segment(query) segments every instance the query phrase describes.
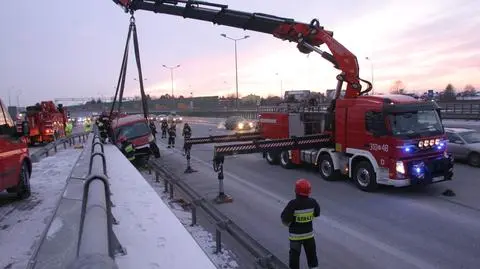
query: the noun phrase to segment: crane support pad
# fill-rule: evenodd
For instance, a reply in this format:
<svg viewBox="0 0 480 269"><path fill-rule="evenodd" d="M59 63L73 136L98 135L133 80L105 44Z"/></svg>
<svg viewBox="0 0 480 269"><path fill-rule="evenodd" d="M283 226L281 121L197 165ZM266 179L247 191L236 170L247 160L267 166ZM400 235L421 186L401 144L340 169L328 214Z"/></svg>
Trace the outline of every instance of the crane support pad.
<svg viewBox="0 0 480 269"><path fill-rule="evenodd" d="M240 144L223 145L214 147L214 157L216 158L224 156L240 154L247 154L272 151L280 151L296 149L304 149L328 147L333 145L332 138L330 134L321 134L319 135L312 135L301 137L294 137L286 139L265 140L261 141L255 141L250 143Z"/></svg>
<svg viewBox="0 0 480 269"><path fill-rule="evenodd" d="M237 142L242 141L247 141L263 139L263 138L260 133L256 132L258 133L238 133L231 135L214 136L202 137L197 137L185 139L185 144L188 145L200 144L219 143Z"/></svg>

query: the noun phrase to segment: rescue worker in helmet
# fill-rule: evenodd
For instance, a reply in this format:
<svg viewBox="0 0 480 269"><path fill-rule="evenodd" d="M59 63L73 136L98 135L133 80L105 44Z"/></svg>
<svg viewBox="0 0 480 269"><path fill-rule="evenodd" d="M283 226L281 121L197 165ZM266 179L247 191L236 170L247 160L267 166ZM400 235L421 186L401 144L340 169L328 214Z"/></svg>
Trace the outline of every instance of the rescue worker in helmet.
<svg viewBox="0 0 480 269"><path fill-rule="evenodd" d="M171 125L168 129L168 133L169 137L168 140L168 148L175 147L176 128L175 124L171 124Z"/></svg>
<svg viewBox="0 0 480 269"><path fill-rule="evenodd" d="M165 119L164 119L161 124L162 135L161 138L165 138L167 137L168 121Z"/></svg>
<svg viewBox="0 0 480 269"><path fill-rule="evenodd" d="M192 132L191 128L188 123L185 123L183 128L182 135L184 138L185 139L191 138ZM185 156L187 153L187 148L184 142L184 148L183 148Z"/></svg>
<svg viewBox="0 0 480 269"><path fill-rule="evenodd" d="M153 136L156 141L156 136L157 132L155 124L153 121L150 121L149 126L151 130Z"/></svg>
<svg viewBox="0 0 480 269"><path fill-rule="evenodd" d="M119 142L121 143L121 151L131 163L135 161L135 148L131 142L127 140L127 138L123 136L119 138Z"/></svg>
<svg viewBox="0 0 480 269"><path fill-rule="evenodd" d="M72 134L73 129L73 125L71 121L68 121L65 127L65 130L66 136L71 136Z"/></svg>
<svg viewBox="0 0 480 269"><path fill-rule="evenodd" d="M96 121L97 126L99 130L100 136L102 143L105 143L108 135L107 132L107 128L106 123L104 119L103 112L102 114Z"/></svg>
<svg viewBox="0 0 480 269"><path fill-rule="evenodd" d="M84 130L86 133L90 133L92 130L91 121L88 117L85 121L84 126Z"/></svg>
<svg viewBox="0 0 480 269"><path fill-rule="evenodd" d="M309 181L305 179L298 179L295 184L295 188L296 198L289 202L281 214L281 220L284 225L289 227L289 239L290 243L289 260L289 268L294 269L300 269L300 257L302 245L305 251L309 268L318 268L318 262L316 250L316 246L313 229L313 220L320 215L320 207L316 200L310 197L311 191L311 185Z"/></svg>

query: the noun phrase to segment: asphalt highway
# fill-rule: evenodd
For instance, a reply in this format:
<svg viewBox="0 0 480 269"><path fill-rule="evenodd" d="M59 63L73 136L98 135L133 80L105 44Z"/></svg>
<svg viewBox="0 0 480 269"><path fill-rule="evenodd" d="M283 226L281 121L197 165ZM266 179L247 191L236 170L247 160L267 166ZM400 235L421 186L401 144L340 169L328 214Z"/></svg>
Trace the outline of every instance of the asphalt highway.
<svg viewBox="0 0 480 269"><path fill-rule="evenodd" d="M326 182L312 169L300 168L288 170L270 165L258 154L232 156L225 159L225 192L233 197L233 203L218 205L221 211L283 261L288 262L288 231L280 222L280 213L287 202L294 197L293 186L296 179L307 178L312 182L314 198L318 200L321 206L321 215L314 223L320 264L319 268L358 269L451 269L455 268L472 269L480 268L480 200L478 195L480 188L479 168L470 167L463 164L456 164L454 180L450 182L443 182L420 189L398 189L385 187L374 193L362 192L348 181ZM166 149L166 139L159 139L164 164L187 182L198 192L209 198L214 198L219 190L217 176L212 167L213 145L194 145L192 151L192 167L198 171L192 174L183 174L187 163L181 152L183 141L179 135L175 149ZM196 120L192 123L193 137L228 134L220 124ZM448 197L441 195L448 188L456 193L456 197ZM182 125L179 124L177 133L181 134ZM301 260L305 260L303 252Z"/></svg>

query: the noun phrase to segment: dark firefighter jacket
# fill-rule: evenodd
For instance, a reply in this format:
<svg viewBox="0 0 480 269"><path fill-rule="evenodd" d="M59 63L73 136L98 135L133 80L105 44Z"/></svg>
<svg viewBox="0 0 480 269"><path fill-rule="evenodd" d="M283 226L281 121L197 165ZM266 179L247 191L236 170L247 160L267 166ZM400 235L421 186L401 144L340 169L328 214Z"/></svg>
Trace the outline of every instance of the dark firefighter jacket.
<svg viewBox="0 0 480 269"><path fill-rule="evenodd" d="M291 200L287 205L281 214L281 219L283 224L289 227L289 239L294 241L299 240L303 240L315 237L314 236L313 229L313 218L320 216L320 207L315 199L308 197L297 196L296 199Z"/></svg>
<svg viewBox="0 0 480 269"><path fill-rule="evenodd" d="M161 125L162 130L163 129L167 129L168 127L168 123L165 121L163 121Z"/></svg>
<svg viewBox="0 0 480 269"><path fill-rule="evenodd" d="M175 127L171 127L168 129L168 133L169 137L173 137L172 138L176 137L176 129Z"/></svg>
<svg viewBox="0 0 480 269"><path fill-rule="evenodd" d="M192 133L192 131L190 127L185 127L184 129L183 127L183 131L182 135L187 138L190 138Z"/></svg>

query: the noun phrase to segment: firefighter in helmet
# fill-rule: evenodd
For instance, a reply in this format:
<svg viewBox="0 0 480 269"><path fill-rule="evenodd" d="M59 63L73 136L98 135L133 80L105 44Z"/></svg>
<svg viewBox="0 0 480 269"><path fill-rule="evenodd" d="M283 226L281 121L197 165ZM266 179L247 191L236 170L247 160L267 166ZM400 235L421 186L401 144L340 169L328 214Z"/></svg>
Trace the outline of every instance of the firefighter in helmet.
<svg viewBox="0 0 480 269"><path fill-rule="evenodd" d="M176 125L173 124L172 123L168 129L168 136L169 134L168 141L168 148L175 147L176 129Z"/></svg>
<svg viewBox="0 0 480 269"><path fill-rule="evenodd" d="M84 130L86 133L90 133L92 130L91 122L90 118L87 118L84 123Z"/></svg>
<svg viewBox="0 0 480 269"><path fill-rule="evenodd" d="M185 123L183 128L182 135L184 138L185 139L191 138L192 132L191 128L188 123ZM185 143L184 142L184 147L183 149L185 154L187 154L187 147Z"/></svg>
<svg viewBox="0 0 480 269"><path fill-rule="evenodd" d="M133 145L126 137L123 136L119 138L119 141L121 145L121 151L131 163L135 161L135 148Z"/></svg>
<svg viewBox="0 0 480 269"><path fill-rule="evenodd" d="M320 207L316 200L310 197L311 191L311 185L309 181L305 179L298 179L295 184L295 188L296 198L289 202L281 214L281 220L284 225L289 227L289 239L290 243L289 260L289 268L294 269L300 269L300 257L302 244L305 251L309 268L318 268L318 262L316 250L316 246L313 229L313 220L320 215Z"/></svg>
<svg viewBox="0 0 480 269"><path fill-rule="evenodd" d="M162 135L161 138L166 138L167 136L168 125L168 121L165 119L164 119L161 124Z"/></svg>

